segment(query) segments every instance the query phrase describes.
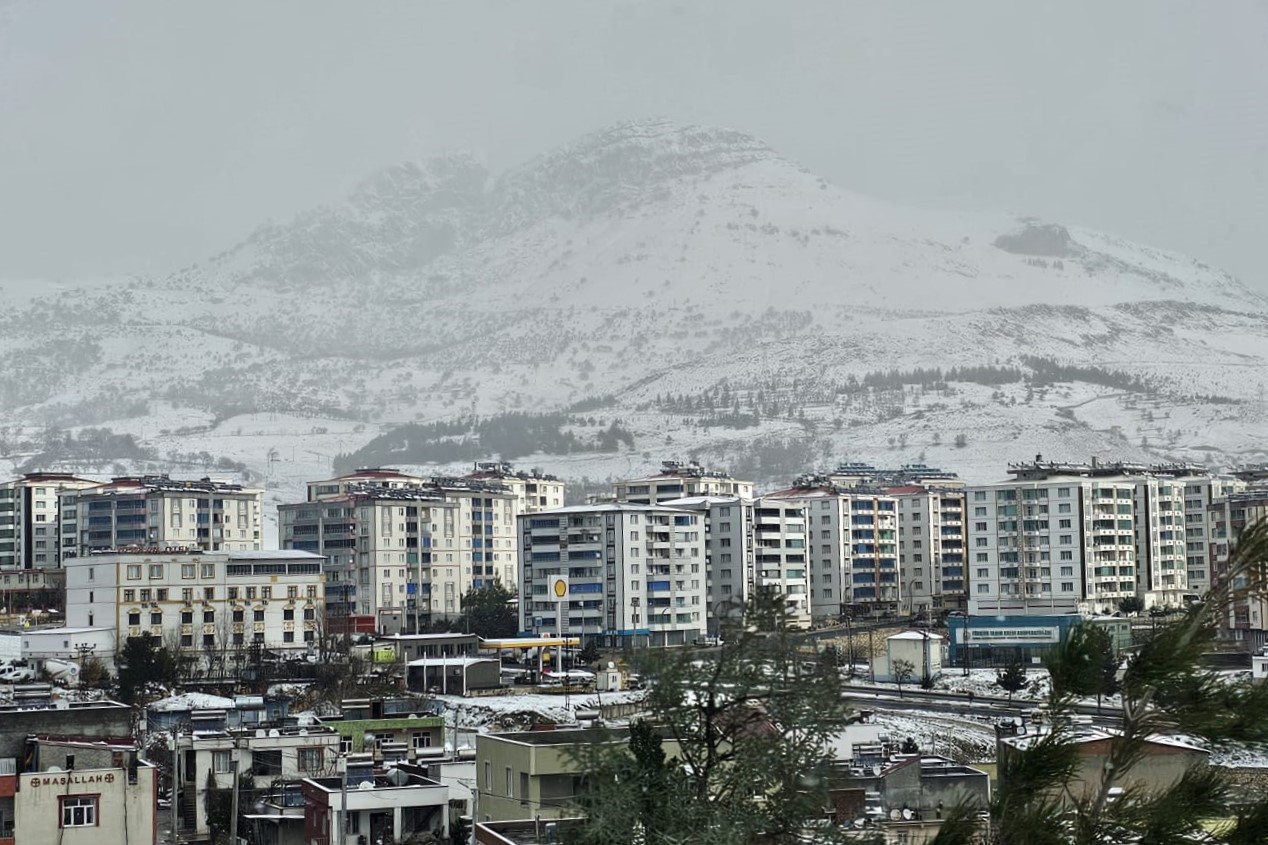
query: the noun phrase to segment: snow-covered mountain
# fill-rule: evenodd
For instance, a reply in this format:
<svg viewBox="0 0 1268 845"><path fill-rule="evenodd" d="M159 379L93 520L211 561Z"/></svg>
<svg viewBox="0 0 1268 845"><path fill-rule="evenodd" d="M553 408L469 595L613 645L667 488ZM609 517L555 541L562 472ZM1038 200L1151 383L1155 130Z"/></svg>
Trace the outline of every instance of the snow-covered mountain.
<svg viewBox="0 0 1268 845"><path fill-rule="evenodd" d="M571 455L515 455L566 476L597 478L640 471L660 458L690 453L774 477L797 461L829 464L846 457L896 464L924 457L976 477L996 477L1004 461L1034 454L1242 462L1264 459L1263 374L1268 354L1268 302L1229 275L1190 259L1081 228L1025 218L918 211L838 189L742 132L651 121L610 127L494 178L469 156L449 155L392 167L367 179L345 203L261 228L238 246L164 279L111 279L62 284L6 283L0 331L0 447L16 466L59 455L42 447L49 427L101 426L135 435L138 462L207 463L191 451L244 464L287 488L402 423L574 409L558 426L581 437ZM401 436L356 456L413 460ZM630 435L612 451L586 451L613 422ZM949 377L876 378L877 372L960 368ZM411 437L456 438L431 428Z"/></svg>

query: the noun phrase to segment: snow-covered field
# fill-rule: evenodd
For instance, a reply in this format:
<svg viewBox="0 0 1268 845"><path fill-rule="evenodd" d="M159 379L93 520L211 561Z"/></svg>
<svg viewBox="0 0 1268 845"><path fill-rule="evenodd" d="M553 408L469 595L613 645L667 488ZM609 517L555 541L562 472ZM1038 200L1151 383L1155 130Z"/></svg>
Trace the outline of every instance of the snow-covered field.
<svg viewBox="0 0 1268 845"><path fill-rule="evenodd" d="M534 723L544 721L567 724L576 722L577 711L598 710L600 705L624 704L640 701L645 693L641 691L622 691L622 692L555 694L533 693L470 697L450 696L436 696L437 700L443 703L447 725L456 718L457 728L480 731L522 729Z"/></svg>

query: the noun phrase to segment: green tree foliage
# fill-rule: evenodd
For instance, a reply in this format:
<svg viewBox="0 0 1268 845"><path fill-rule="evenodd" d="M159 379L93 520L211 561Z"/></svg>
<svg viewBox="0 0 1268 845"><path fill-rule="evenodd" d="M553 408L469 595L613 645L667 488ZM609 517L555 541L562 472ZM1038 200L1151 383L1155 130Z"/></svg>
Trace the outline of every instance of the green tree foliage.
<svg viewBox="0 0 1268 845"><path fill-rule="evenodd" d="M579 663L586 665L592 665L598 661L600 657L599 649L595 638L587 639L577 656Z"/></svg>
<svg viewBox="0 0 1268 845"><path fill-rule="evenodd" d="M800 841L807 820L820 818L827 803L829 741L845 725L849 706L842 700L839 676L830 659L819 661L811 675L798 670L804 658L787 628L781 596L761 595L752 601L740 623L723 628L724 646L708 655L671 651L645 653L636 665L651 684L647 700L648 720L631 728L626 742L614 742L612 734L579 753L589 780L577 797L587 820L569 833L574 845L672 845L683 842L735 845ZM832 841L839 833L829 830L815 841ZM777 621L769 631L753 623L766 624Z"/></svg>
<svg viewBox="0 0 1268 845"><path fill-rule="evenodd" d="M1018 662L1014 662L1001 671L997 672L995 684L1006 691L1010 702L1014 693L1025 688L1027 683L1024 665Z"/></svg>
<svg viewBox="0 0 1268 845"><path fill-rule="evenodd" d="M1138 596L1126 596L1118 601L1118 610L1127 616L1142 613L1145 608L1143 599Z"/></svg>
<svg viewBox="0 0 1268 845"><path fill-rule="evenodd" d="M122 702L131 705L142 703L147 686L153 684L171 688L179 681L179 661L176 655L161 645L161 641L147 632L141 636L128 638L116 661L118 669L118 695Z"/></svg>
<svg viewBox="0 0 1268 845"><path fill-rule="evenodd" d="M1268 747L1268 685L1205 669L1201 660L1227 621L1232 602L1248 593L1263 593L1268 585L1268 521L1245 528L1230 550L1227 572L1199 606L1157 628L1127 662L1121 678L1121 705L1116 709L1105 765L1075 781L1079 766L1073 703L1086 695L1106 689L1108 673L1105 644L1091 625L1079 625L1049 662L1052 681L1046 730L1028 743L1000 754L998 787L993 795L989 825L980 824L969 806L955 808L935 839L933 845L1108 845L1112 843L1242 845L1268 842L1268 794L1235 788L1226 769L1196 761L1172 784L1151 789L1141 786L1134 773L1149 758L1151 737L1183 735L1216 747L1231 745Z"/></svg>
<svg viewBox="0 0 1268 845"><path fill-rule="evenodd" d="M462 614L456 625L458 629L473 633L485 639L513 638L518 630L516 613L510 602L516 597L498 582L494 582L492 586L469 590L463 597L461 603Z"/></svg>
<svg viewBox="0 0 1268 845"><path fill-rule="evenodd" d="M1103 626L1085 622L1073 627L1064 643L1048 657L1046 664L1054 687L1073 697L1085 697L1096 696L1099 702L1103 696L1112 695L1118 691L1118 677L1119 662L1114 650L1111 635Z"/></svg>

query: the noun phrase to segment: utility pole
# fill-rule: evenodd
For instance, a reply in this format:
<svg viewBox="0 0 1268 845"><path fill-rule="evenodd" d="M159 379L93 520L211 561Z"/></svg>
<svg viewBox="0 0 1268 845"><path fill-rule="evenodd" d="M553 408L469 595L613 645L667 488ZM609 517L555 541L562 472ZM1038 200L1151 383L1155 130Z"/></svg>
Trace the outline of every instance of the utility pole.
<svg viewBox="0 0 1268 845"><path fill-rule="evenodd" d="M180 748L180 732L179 727L174 732L173 739L172 762L171 770L172 780L170 793L171 797L171 809L172 843L179 842L179 828L178 817L181 749Z"/></svg>
<svg viewBox="0 0 1268 845"><path fill-rule="evenodd" d="M239 793L239 760L238 737L233 735L233 748L231 752L231 762L233 774L232 783L230 829L230 845L238 845Z"/></svg>
<svg viewBox="0 0 1268 845"><path fill-rule="evenodd" d="M347 775L348 755L345 753L340 755L344 763L341 778L341 795L339 812L337 816L337 837L334 841L335 845L345 845L347 837L346 833L347 825Z"/></svg>

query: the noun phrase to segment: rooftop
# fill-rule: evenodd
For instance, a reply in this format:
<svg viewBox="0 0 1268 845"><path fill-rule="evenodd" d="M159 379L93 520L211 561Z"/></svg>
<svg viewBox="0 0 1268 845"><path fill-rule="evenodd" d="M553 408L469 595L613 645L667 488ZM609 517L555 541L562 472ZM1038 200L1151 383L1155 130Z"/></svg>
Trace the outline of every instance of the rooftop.
<svg viewBox="0 0 1268 845"><path fill-rule="evenodd" d="M530 519L560 514L581 513L618 513L622 512L643 513L662 513L669 514L696 513L682 509L661 505L650 505L614 502L610 503L601 503L570 506L521 515Z"/></svg>

